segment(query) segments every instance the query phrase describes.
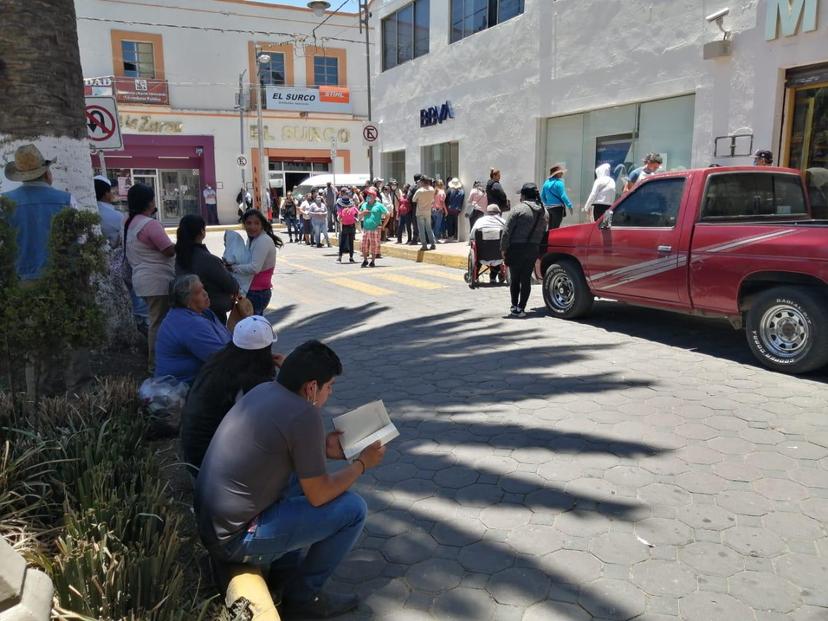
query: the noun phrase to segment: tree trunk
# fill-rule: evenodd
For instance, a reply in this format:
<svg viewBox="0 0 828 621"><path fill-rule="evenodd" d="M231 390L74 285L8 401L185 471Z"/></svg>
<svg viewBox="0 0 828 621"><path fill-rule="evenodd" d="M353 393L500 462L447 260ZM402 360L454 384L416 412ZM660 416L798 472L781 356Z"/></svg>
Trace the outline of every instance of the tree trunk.
<svg viewBox="0 0 828 621"><path fill-rule="evenodd" d="M74 0L2 0L2 19L0 26L0 158L4 162L13 160L15 150L22 144L33 143L40 149L46 159L58 159L52 168L55 187L69 191L83 208L92 209L96 208L90 154L85 127L83 81L77 35ZM18 184L1 177L0 191L8 191Z"/></svg>
<svg viewBox="0 0 828 621"><path fill-rule="evenodd" d="M0 0L0 138L0 163L12 161L17 147L33 142L47 160L58 160L52 167L54 187L70 192L82 209L97 210L89 145L84 111L85 106L74 0ZM128 291L119 275L109 273L97 280L98 301L107 319L107 340L110 346L139 343L140 338L133 319ZM0 192L7 192L20 184L8 180L0 171ZM71 312L70 308L56 311Z"/></svg>

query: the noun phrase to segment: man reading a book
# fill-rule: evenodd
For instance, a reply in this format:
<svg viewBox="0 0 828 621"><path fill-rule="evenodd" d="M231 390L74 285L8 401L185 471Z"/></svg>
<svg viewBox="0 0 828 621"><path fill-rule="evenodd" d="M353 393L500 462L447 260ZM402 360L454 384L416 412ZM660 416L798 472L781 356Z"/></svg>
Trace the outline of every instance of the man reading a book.
<svg viewBox="0 0 828 621"><path fill-rule="evenodd" d="M242 397L223 419L207 450L196 482L195 505L201 537L213 557L222 562L249 564L269 568L271 581L282 575L283 613L305 617L327 618L348 612L358 606L358 598L321 591L323 586L353 546L362 531L367 511L364 499L348 490L365 471L381 463L385 450L378 442L365 449L351 464L329 475L325 459L345 459L337 431L325 435L320 409L331 395L335 378L343 372L340 360L330 348L317 341L309 341L296 348L284 361L276 381L258 385Z"/></svg>

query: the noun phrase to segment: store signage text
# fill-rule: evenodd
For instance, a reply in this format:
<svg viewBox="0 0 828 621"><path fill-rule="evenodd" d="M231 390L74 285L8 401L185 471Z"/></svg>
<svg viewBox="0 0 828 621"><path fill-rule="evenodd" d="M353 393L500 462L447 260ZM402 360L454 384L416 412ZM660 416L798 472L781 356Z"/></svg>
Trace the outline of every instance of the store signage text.
<svg viewBox="0 0 828 621"><path fill-rule="evenodd" d="M166 134L183 132L183 123L179 121L161 121L154 119L148 115L135 116L122 114L120 117L120 124L122 128L128 129L142 133Z"/></svg>
<svg viewBox="0 0 828 621"><path fill-rule="evenodd" d="M450 119L454 118L453 110L450 102L446 100L440 107L434 106L426 108L420 110L420 128L425 127L434 126L445 122Z"/></svg>
<svg viewBox="0 0 828 621"><path fill-rule="evenodd" d="M164 105L169 105L169 98L168 83L164 80L159 80L118 76L105 76L93 78L84 78L85 96L114 96L119 103L134 103Z"/></svg>
<svg viewBox="0 0 828 621"><path fill-rule="evenodd" d="M344 87L322 86L316 88L267 86L266 91L267 95L266 108L273 110L308 112L350 113L352 109L349 89Z"/></svg>
<svg viewBox="0 0 828 621"><path fill-rule="evenodd" d="M286 142L319 143L329 143L335 140L339 144L350 143L350 130L343 128L327 127L305 126L283 126L281 129L281 141ZM271 133L269 125L263 125L263 138L266 140L274 141L278 139ZM258 139L257 125L250 125L250 139Z"/></svg>
<svg viewBox="0 0 828 621"><path fill-rule="evenodd" d="M808 32L817 30L818 0L767 0L766 31L766 40L770 41L777 39L779 35L789 37L802 32Z"/></svg>

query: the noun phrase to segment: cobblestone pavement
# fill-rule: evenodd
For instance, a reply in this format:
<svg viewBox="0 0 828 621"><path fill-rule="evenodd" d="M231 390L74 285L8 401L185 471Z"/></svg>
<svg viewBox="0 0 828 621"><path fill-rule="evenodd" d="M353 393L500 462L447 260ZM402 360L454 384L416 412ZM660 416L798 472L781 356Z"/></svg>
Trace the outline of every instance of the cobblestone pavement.
<svg viewBox="0 0 828 621"><path fill-rule="evenodd" d="M335 578L334 589L359 591L365 601L352 619L580 620L590 619L814 621L828 618L828 373L794 379L756 366L741 334L722 323L599 302L591 319L569 323L546 317L538 289L529 304L538 308L524 320L507 318L508 291L500 287L468 290L459 271L383 258L377 270L335 264L335 252L288 245L277 262L272 318L284 352L306 339L319 338L333 345L346 366L327 411L330 416L375 398L383 398L402 435L390 445L383 465L362 478L357 488L371 507L365 534Z"/></svg>

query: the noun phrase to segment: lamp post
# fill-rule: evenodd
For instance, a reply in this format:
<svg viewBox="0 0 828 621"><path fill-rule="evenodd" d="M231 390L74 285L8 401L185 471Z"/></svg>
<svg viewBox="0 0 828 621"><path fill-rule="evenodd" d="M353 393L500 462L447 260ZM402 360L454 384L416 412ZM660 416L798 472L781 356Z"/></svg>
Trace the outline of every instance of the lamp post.
<svg viewBox="0 0 828 621"><path fill-rule="evenodd" d="M247 70L245 69L239 74L239 86L238 103L240 126L240 156L244 156L245 152L244 122L245 100L246 98L243 83L244 76ZM242 196L246 188L246 181L245 166L240 166L241 174L241 180Z"/></svg>
<svg viewBox="0 0 828 621"><path fill-rule="evenodd" d="M256 51L257 65L256 77L257 87L257 123L259 166L260 177L259 192L259 210L266 214L269 206L268 177L269 167L264 153L263 132L262 95L261 66L270 62L271 58L268 54L261 53L257 47Z"/></svg>
<svg viewBox="0 0 828 621"><path fill-rule="evenodd" d="M368 121L372 121L371 81L370 56L370 38L369 27L370 13L368 8L369 0L358 0L359 6L359 21L360 33L362 33L364 26L366 58L367 77ZM322 17L326 10L330 8L330 3L324 0L312 0L307 3L307 7L313 11L315 16ZM372 182L374 177L373 146L368 148L369 166L369 175ZM341 5L319 24L313 29L314 37L316 30L330 18L341 10L349 0L345 0Z"/></svg>

